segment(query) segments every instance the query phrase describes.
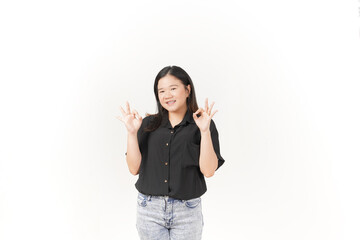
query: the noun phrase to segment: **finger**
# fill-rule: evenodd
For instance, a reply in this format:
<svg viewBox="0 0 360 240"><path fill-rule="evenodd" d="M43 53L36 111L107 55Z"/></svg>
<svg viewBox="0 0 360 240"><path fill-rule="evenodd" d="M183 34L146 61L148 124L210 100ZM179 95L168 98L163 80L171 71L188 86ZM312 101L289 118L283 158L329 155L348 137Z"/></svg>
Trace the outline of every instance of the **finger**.
<svg viewBox="0 0 360 240"><path fill-rule="evenodd" d="M122 107L120 105L120 109L124 117L125 115L126 117L126 113Z"/></svg>
<svg viewBox="0 0 360 240"><path fill-rule="evenodd" d="M124 122L122 118L118 116L115 116L116 118L123 122Z"/></svg>
<svg viewBox="0 0 360 240"><path fill-rule="evenodd" d="M208 109L208 98L206 98L205 101L205 110L207 113Z"/></svg>
<svg viewBox="0 0 360 240"><path fill-rule="evenodd" d="M126 101L126 108L127 112L125 113L129 114L130 112L130 107L128 101Z"/></svg>
<svg viewBox="0 0 360 240"><path fill-rule="evenodd" d="M216 102L212 102L211 107L210 105L209 113L211 113L213 107L215 103Z"/></svg>
<svg viewBox="0 0 360 240"><path fill-rule="evenodd" d="M200 108L195 112L200 113L204 112L204 109L202 108Z"/></svg>
<svg viewBox="0 0 360 240"><path fill-rule="evenodd" d="M141 117L135 109L133 111L135 112L138 119L142 118Z"/></svg>
<svg viewBox="0 0 360 240"><path fill-rule="evenodd" d="M199 109L194 113L197 114L201 111L201 108L197 108Z"/></svg>
<svg viewBox="0 0 360 240"><path fill-rule="evenodd" d="M194 113L193 114L194 119L198 119L200 117L197 117L197 113L198 114L203 110L201 108L197 108L199 109Z"/></svg>
<svg viewBox="0 0 360 240"><path fill-rule="evenodd" d="M210 118L212 118L214 116L217 111L218 113L218 110L216 110L211 114Z"/></svg>

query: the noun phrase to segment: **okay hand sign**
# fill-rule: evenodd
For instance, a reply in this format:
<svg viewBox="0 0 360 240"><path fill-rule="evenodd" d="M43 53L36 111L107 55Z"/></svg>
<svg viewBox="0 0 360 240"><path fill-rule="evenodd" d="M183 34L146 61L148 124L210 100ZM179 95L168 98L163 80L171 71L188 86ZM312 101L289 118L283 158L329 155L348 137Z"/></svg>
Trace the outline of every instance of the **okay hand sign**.
<svg viewBox="0 0 360 240"><path fill-rule="evenodd" d="M131 113L130 111L130 107L128 101L126 101L126 112L120 105L120 109L122 113L122 116L119 116L115 117L124 122L124 123L127 129L128 133L137 133L137 132L140 127L142 122L142 118L134 108Z"/></svg>
<svg viewBox="0 0 360 240"><path fill-rule="evenodd" d="M208 130L209 130L211 119L218 110L216 110L212 113L211 113L214 103L213 101L209 109L208 104L208 98L206 98L205 103L205 108L206 109L200 108L194 113L193 112L193 117L195 122L199 128L201 132L205 132ZM200 113L201 113L201 116L199 117L195 116Z"/></svg>

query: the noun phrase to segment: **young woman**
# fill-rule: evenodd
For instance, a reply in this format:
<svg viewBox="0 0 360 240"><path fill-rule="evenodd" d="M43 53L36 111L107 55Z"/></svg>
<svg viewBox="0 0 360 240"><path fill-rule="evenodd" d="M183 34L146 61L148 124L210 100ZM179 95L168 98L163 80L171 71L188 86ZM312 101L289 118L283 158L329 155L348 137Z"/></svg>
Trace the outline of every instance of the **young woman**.
<svg viewBox="0 0 360 240"><path fill-rule="evenodd" d="M133 175L140 174L135 186L138 190L137 203L137 215L136 226L140 239L157 240L167 239L177 240L181 239L192 240L201 239L202 229L204 224L201 203L201 197L207 190L204 176L209 177L213 176L215 171L225 162L220 153L220 149L217 129L212 118L217 111L212 111L214 101L209 108L207 98L204 108L198 108L193 82L188 74L181 68L177 66L169 66L162 69L155 78L154 91L158 110L158 114L148 115L143 119L136 110L130 111L130 104L126 101L126 111L121 107L122 116L118 118L125 124L128 133L126 159L129 170Z"/></svg>

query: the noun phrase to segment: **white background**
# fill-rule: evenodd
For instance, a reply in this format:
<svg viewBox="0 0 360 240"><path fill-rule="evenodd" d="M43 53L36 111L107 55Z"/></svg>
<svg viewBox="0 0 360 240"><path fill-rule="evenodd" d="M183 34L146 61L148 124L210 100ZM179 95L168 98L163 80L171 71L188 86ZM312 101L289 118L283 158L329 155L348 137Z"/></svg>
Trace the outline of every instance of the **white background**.
<svg viewBox="0 0 360 240"><path fill-rule="evenodd" d="M360 48L359 43L359 3L355 1L335 0L314 0L292 1L279 0L227 1L1 1L0 6L0 109L1 113L0 138L0 240L25 239L80 240L107 239L138 239L135 222L137 192L134 185L137 179L128 170L124 154L126 150L126 128L115 116L120 115L119 105L124 107L126 99L143 116L156 111L153 84L156 75L164 66L177 65L186 70L194 82L199 105L203 106L206 97L215 102L214 108L219 110L214 117L219 133L221 153L226 162L213 177L207 179L208 191L202 196L204 221L203 239L285 240L360 239L359 148L360 144L359 87Z"/></svg>

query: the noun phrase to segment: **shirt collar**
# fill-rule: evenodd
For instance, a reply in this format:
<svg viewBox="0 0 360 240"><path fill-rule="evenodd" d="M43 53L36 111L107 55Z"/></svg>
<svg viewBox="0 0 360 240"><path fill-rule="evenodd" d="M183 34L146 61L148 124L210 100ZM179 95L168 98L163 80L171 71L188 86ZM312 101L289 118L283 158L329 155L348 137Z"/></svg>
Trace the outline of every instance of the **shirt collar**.
<svg viewBox="0 0 360 240"><path fill-rule="evenodd" d="M179 126L184 125L186 125L188 123L194 123L193 115L189 109L188 109L182 121L178 124ZM171 124L168 118L168 113L167 113L163 115L163 117L162 121L161 126L169 128L172 128Z"/></svg>

